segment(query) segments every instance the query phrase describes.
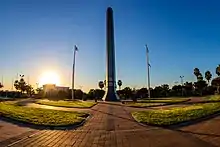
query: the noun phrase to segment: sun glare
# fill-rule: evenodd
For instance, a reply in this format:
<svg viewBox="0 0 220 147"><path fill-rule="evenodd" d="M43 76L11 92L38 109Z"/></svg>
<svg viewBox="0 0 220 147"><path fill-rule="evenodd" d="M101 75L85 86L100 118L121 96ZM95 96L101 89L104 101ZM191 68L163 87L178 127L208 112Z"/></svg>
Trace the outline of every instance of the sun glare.
<svg viewBox="0 0 220 147"><path fill-rule="evenodd" d="M57 73L53 72L47 72L43 73L40 77L39 82L40 85L49 84L54 84L59 85L60 83L59 75Z"/></svg>

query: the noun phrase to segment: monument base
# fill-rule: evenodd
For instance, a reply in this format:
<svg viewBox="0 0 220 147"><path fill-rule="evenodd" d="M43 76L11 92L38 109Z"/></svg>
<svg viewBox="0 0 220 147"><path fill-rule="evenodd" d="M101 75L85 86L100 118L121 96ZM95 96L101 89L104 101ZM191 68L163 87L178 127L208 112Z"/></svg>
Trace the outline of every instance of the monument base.
<svg viewBox="0 0 220 147"><path fill-rule="evenodd" d="M119 102L120 100L119 95L118 97L117 93L113 92L109 92L107 91L102 99L104 101L110 101Z"/></svg>

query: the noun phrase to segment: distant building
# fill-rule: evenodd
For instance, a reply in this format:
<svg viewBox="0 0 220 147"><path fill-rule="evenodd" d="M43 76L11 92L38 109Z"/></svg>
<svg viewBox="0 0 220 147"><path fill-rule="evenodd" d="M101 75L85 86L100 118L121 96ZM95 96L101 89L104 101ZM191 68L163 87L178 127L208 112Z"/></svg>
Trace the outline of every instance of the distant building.
<svg viewBox="0 0 220 147"><path fill-rule="evenodd" d="M60 86L56 86L56 90L59 91L64 91L68 92L69 91L69 87Z"/></svg>
<svg viewBox="0 0 220 147"><path fill-rule="evenodd" d="M54 84L46 84L44 85L43 86L43 90L45 93L49 92L57 90L56 89L56 85Z"/></svg>
<svg viewBox="0 0 220 147"><path fill-rule="evenodd" d="M46 84L44 85L43 86L43 90L45 95L48 96L53 96L59 94L57 93L62 91L63 92L68 92L69 91L69 87L59 86L54 85L56 84Z"/></svg>

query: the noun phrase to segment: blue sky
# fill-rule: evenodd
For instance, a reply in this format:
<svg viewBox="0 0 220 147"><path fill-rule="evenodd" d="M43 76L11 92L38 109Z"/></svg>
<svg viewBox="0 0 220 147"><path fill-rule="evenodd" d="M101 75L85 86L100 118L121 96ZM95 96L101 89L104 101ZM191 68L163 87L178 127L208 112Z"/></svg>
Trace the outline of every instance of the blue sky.
<svg viewBox="0 0 220 147"><path fill-rule="evenodd" d="M48 70L57 72L61 78L61 85L70 86L71 82L72 56L72 47L75 43L79 48L76 59L76 80L75 85L82 88L86 91L91 88L97 88L97 84L99 80L104 80L105 76L105 60L106 56L105 39L105 13L108 6L112 7L114 12L116 60L117 78L122 80L124 86L139 87L146 87L147 83L146 57L145 44L147 43L150 51L151 73L151 78L152 86L167 83L172 85L175 81L179 81L179 75L185 75L184 80L190 81L194 81L193 68L198 67L203 73L209 69L215 77L214 70L219 63L220 45L220 2L211 0L207 1L173 0L103 0L0 0L0 75L4 75L4 80L5 88L11 89L12 80L18 72L30 77L30 83L35 85L41 73Z"/></svg>

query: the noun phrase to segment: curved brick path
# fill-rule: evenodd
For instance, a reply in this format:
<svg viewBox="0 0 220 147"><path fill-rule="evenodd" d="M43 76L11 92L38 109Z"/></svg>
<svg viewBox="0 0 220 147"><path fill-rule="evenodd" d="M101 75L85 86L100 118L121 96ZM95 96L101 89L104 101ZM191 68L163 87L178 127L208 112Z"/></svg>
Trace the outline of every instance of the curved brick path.
<svg viewBox="0 0 220 147"><path fill-rule="evenodd" d="M185 147L210 147L217 146L220 140L220 136L219 131L215 130L216 132L214 136L209 136L212 134L206 134L201 132L192 134L191 130L197 131L198 127L202 130L203 125L199 127L197 124L197 126L180 130L171 130L154 127L140 125L134 121L128 112L129 110L123 106L107 104L103 103L100 103L91 109L92 117L81 127L76 130L61 131L59 130L43 130L36 133L28 137L25 137L17 142L9 145L15 147L38 147L45 147L49 146L54 147L68 147L72 146L81 147L86 147L109 146L114 147L116 146L121 147L125 146L132 147L168 147L172 146ZM206 123L206 129L209 129L208 125ZM220 124L216 122L213 124Z"/></svg>

